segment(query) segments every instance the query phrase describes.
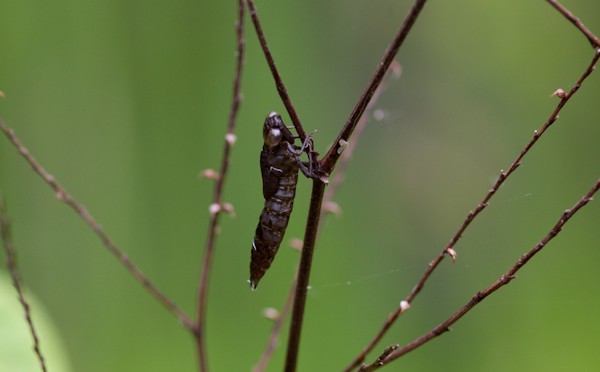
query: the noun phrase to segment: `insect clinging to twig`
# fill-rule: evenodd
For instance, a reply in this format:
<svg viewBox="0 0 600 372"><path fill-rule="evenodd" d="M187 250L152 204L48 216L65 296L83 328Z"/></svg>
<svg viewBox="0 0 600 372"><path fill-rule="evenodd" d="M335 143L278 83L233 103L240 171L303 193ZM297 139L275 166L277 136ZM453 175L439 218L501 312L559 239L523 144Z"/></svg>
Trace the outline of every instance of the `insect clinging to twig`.
<svg viewBox="0 0 600 372"><path fill-rule="evenodd" d="M263 193L265 204L260 216L259 221L252 244L250 270L250 287L255 290L258 283L270 266L279 248L286 230L293 206L299 169L309 178L320 178L314 168L316 163L313 157L316 153L312 149L312 140L309 135L301 147L294 145L295 137L284 124L280 115L273 111L265 120L263 128L264 145L260 155L260 163L263 185ZM304 163L298 158L305 149L309 150L309 163Z"/></svg>

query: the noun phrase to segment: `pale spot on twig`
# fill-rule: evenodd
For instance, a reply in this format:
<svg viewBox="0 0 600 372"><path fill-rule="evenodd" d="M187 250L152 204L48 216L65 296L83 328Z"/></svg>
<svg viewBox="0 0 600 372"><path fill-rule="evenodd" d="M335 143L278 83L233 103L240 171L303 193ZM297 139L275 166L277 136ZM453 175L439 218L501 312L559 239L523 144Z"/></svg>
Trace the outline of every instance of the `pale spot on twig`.
<svg viewBox="0 0 600 372"><path fill-rule="evenodd" d="M457 256L457 252L452 248L446 248L446 253L451 257L453 261L456 261Z"/></svg>
<svg viewBox="0 0 600 372"><path fill-rule="evenodd" d="M231 133L227 133L225 136L225 138L226 142L230 145L232 145L236 142L237 138L237 136L235 134Z"/></svg>
<svg viewBox="0 0 600 372"><path fill-rule="evenodd" d="M387 115L385 111L381 109L377 109L373 111L373 117L376 121L380 122L384 120L385 119Z"/></svg>
<svg viewBox="0 0 600 372"><path fill-rule="evenodd" d="M219 177L219 173L212 169L209 168L202 171L201 172L199 176L203 178L214 180L217 180Z"/></svg>
<svg viewBox="0 0 600 372"><path fill-rule="evenodd" d="M403 299L400 303L400 308L402 311L403 312L407 311L410 307L410 305L408 301L404 300Z"/></svg>
<svg viewBox="0 0 600 372"><path fill-rule="evenodd" d="M340 139L338 143L339 145L337 152L338 154L342 154L343 151L347 148L348 144L348 142L342 139Z"/></svg>
<svg viewBox="0 0 600 372"><path fill-rule="evenodd" d="M235 210L232 204L228 203L225 203L221 205L221 210L229 214L231 217L235 217Z"/></svg>
<svg viewBox="0 0 600 372"><path fill-rule="evenodd" d="M274 308L268 307L263 310L263 316L268 319L274 321L278 320L280 316L280 314L278 310Z"/></svg>
<svg viewBox="0 0 600 372"><path fill-rule="evenodd" d="M340 216L342 212L340 205L332 201L328 201L324 203L322 207L324 212L333 214L336 216Z"/></svg>
<svg viewBox="0 0 600 372"><path fill-rule="evenodd" d="M294 238L295 239L291 239L289 243L291 248L292 248L298 251L301 251L303 247L303 241L302 239Z"/></svg>
<svg viewBox="0 0 600 372"><path fill-rule="evenodd" d="M221 205L217 203L212 203L209 207L209 213L212 217L213 216L221 211Z"/></svg>
<svg viewBox="0 0 600 372"><path fill-rule="evenodd" d="M551 98L552 96L556 96L562 99L564 99L566 96L566 94L564 90L560 88L559 88L551 94Z"/></svg>

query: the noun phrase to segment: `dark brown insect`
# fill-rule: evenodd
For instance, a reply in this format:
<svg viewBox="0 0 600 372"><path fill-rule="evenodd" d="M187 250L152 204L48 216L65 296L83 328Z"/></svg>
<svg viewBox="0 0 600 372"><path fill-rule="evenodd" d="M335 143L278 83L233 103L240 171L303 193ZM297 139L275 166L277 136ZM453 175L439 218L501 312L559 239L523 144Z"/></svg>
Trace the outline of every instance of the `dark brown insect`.
<svg viewBox="0 0 600 372"><path fill-rule="evenodd" d="M279 248L286 230L293 206L299 169L309 177L315 177L310 165L308 166L300 161L299 156L311 141L309 137L301 148L294 145L295 136L291 132L284 124L280 116L273 112L265 120L263 130L264 145L260 157L260 163L263 185L263 193L265 204L260 216L259 221L252 244L250 270L250 287L255 290L258 283L270 266Z"/></svg>

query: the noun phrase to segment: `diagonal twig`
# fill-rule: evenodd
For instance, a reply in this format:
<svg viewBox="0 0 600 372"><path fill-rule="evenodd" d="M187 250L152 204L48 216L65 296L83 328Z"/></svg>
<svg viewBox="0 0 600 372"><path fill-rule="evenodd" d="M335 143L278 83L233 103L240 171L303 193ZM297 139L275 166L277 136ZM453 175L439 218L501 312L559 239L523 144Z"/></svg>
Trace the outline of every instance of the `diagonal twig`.
<svg viewBox="0 0 600 372"><path fill-rule="evenodd" d="M225 138L220 170L216 177L212 203L209 209L211 214L205 246L204 254L198 287L197 321L195 331L200 370L204 372L208 370L205 329L206 313L208 302L208 292L210 275L214 253L220 213L227 210L222 203L222 196L225 179L229 169L231 151L236 138L234 132L240 106L242 101L241 86L245 49L244 26L245 8L243 0L238 0L238 18L236 22L236 39L237 43L236 56L236 64L233 83L232 101L228 120L227 133Z"/></svg>
<svg viewBox="0 0 600 372"><path fill-rule="evenodd" d="M594 194L600 190L600 179L598 179L588 192L571 208L564 211L561 215L559 219L542 240L541 240L530 250L523 255L512 267L490 286L483 290L478 292L464 305L446 320L425 334L402 347L391 354L383 361L382 365L386 364L421 346L436 337L450 330L450 327L487 297L516 278L516 273L523 267L553 239L560 233L566 223L583 207L593 200Z"/></svg>
<svg viewBox="0 0 600 372"><path fill-rule="evenodd" d="M325 185L318 180L313 180L313 185L310 204L302 250L295 299L290 328L285 370L289 372L295 371L299 349L305 304L312 260ZM426 1L427 0L416 0L404 20L400 28L393 39L370 82L355 107L347 122L342 129L337 139L330 148L327 154L320 162L321 168L325 173L329 173L333 169L343 150L344 144L348 142L358 122L398 51L412 28Z"/></svg>
<svg viewBox="0 0 600 372"><path fill-rule="evenodd" d="M343 143L348 141L364 111L384 76L410 31L427 0L416 0L407 14L400 28L394 37L373 75L335 141L321 161L322 170L330 174L333 169L341 153L340 147L343 146Z"/></svg>
<svg viewBox="0 0 600 372"><path fill-rule="evenodd" d="M547 0L549 4L557 10L566 18L578 28L587 38L594 48L600 48L600 39L593 34L588 28L583 25L579 18L578 18L562 5L554 0Z"/></svg>
<svg viewBox="0 0 600 372"><path fill-rule="evenodd" d="M285 107L296 130L301 141L303 144L307 136L306 134L295 109L292 103L275 63L272 55L268 46L257 14L255 5L253 0L246 0L251 18L253 23L262 49L275 82L276 88Z"/></svg>
<svg viewBox="0 0 600 372"><path fill-rule="evenodd" d="M115 256L134 277L145 288L165 307L179 319L180 323L190 330L194 329L194 325L184 312L177 307L174 302L156 288L150 281L133 263L126 254L121 251L110 239L102 228L84 206L80 203L59 184L55 177L48 173L45 169L30 153L23 143L19 140L14 131L6 126L4 122L0 120L0 129L34 171L42 178L45 183L53 189L56 198L70 207L93 231L102 242L106 249Z"/></svg>
<svg viewBox="0 0 600 372"><path fill-rule="evenodd" d="M34 350L42 371L46 372L47 370L45 360L41 351L39 338L32 319L30 306L25 298L21 284L21 279L18 270L16 259L16 253L10 238L10 223L6 209L4 199L0 194L0 232L1 238L6 254L7 259L6 260L7 267L11 275L13 284L17 292L18 297L24 311L26 320L34 343Z"/></svg>
<svg viewBox="0 0 600 372"><path fill-rule="evenodd" d="M570 90L571 91L565 92L559 89L554 93L561 99L547 120L539 130L535 130L532 139L528 142L508 168L508 170L501 170L499 177L493 186L486 194L476 208L468 213L462 224L448 243L435 259L431 261L413 289L402 302L407 306L401 306L390 314L376 335L354 360L350 364L345 371L351 370L359 365L383 337L402 313L408 309L410 304L423 288L425 284L431 275L447 255L455 258L456 253L454 247L465 231L474 219L488 206L491 199L506 180L520 165L522 160L525 156L553 123L557 120L562 109L571 98L579 89L583 83L594 70L600 58L600 48L596 48L595 53L590 63L584 72ZM584 34L592 34L588 29Z"/></svg>

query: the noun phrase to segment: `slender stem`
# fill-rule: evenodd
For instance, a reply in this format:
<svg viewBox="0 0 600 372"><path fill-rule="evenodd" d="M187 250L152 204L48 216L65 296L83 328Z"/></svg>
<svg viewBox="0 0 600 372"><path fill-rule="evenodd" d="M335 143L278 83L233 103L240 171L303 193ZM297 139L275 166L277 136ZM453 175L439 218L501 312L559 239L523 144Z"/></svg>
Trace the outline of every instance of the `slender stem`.
<svg viewBox="0 0 600 372"><path fill-rule="evenodd" d="M305 142L306 134L295 109L288 94L285 86L276 66L272 55L266 41L256 10L255 5L253 0L247 0L247 3L254 26L262 49L275 82L276 88L297 132L301 142Z"/></svg>
<svg viewBox="0 0 600 372"><path fill-rule="evenodd" d="M560 233L567 222L583 207L593 200L594 194L600 190L600 178L585 195L570 209L568 209L562 213L559 219L542 240L537 243L532 249L527 252L505 273L497 280L487 288L478 292L464 305L446 320L425 334L392 353L382 363L387 364L392 361L421 346L436 337L450 330L450 327L487 297L516 278L516 273L524 266L552 240Z"/></svg>
<svg viewBox="0 0 600 372"><path fill-rule="evenodd" d="M334 177L327 187L323 199L323 204L320 212L318 231L321 229L326 213L333 212L332 207L334 197L344 180L347 166L352 156L353 151L360 139L364 130L369 122L370 115L369 114L377 102L379 97L386 87L386 81L389 81L389 77L399 77L400 65L396 63L391 65L386 78L376 91L359 122L353 135L353 139L348 145L339 160ZM292 305L296 288L297 272L290 288L288 296L278 319L276 320L270 335L268 344L258 364L253 370L255 372L261 372L265 370L273 352L282 329L282 325Z"/></svg>
<svg viewBox="0 0 600 372"><path fill-rule="evenodd" d="M410 304L420 292L431 275L447 255L454 257L456 253L454 247L473 220L488 206L491 199L496 193L510 175L520 166L521 162L526 155L553 123L558 119L560 111L571 98L579 89L585 80L594 70L597 63L600 57L600 51L597 51L589 65L585 71L570 90L561 97L559 102L547 120L540 129L535 131L531 140L527 143L514 160L506 171L502 170L497 180L493 186L486 194L474 210L469 211L462 224L448 243L434 259L430 262L417 283L406 297L403 302ZM379 342L399 317L407 308L400 307L388 315L388 317L376 335L351 363L345 370L349 371L360 365L360 364Z"/></svg>
<svg viewBox="0 0 600 372"><path fill-rule="evenodd" d="M416 0L413 4L402 24L384 55L373 75L335 141L321 161L323 172L331 173L341 153L340 148L344 142L348 141L365 109L383 78L390 65L393 61L399 49L402 45L426 2L426 0Z"/></svg>
<svg viewBox="0 0 600 372"><path fill-rule="evenodd" d="M68 205L93 231L102 242L107 250L117 258L142 286L170 311L174 314L185 327L191 330L195 328L194 324L183 311L178 308L173 302L155 287L152 283L131 261L128 256L119 249L110 239L99 224L88 211L83 204L80 203L61 186L54 176L48 173L36 159L31 155L29 151L18 138L12 129L8 128L0 119L0 128L4 133L20 154L32 168L53 190L57 199Z"/></svg>
<svg viewBox="0 0 600 372"><path fill-rule="evenodd" d="M272 355L277 348L280 334L288 314L292 308L294 302L294 298L297 281L297 273L296 273L284 305L278 317L275 321L265 350L263 353L259 362L253 370L253 372L263 372L267 367Z"/></svg>
<svg viewBox="0 0 600 372"><path fill-rule="evenodd" d="M214 254L219 218L223 210L222 203L222 196L225 179L229 169L231 152L235 139L234 131L237 118L242 99L241 92L241 81L243 69L245 45L244 32L244 24L245 8L243 0L238 0L238 18L236 24L236 35L237 43L235 72L233 84L232 102L229 115L227 130L224 143L223 155L218 176L215 185L211 207L211 216L209 224L198 287L197 323L194 331L197 343L197 353L200 371L207 371L208 367L206 347L206 314L208 302L208 293L210 276Z"/></svg>
<svg viewBox="0 0 600 372"><path fill-rule="evenodd" d="M554 0L547 0L549 4L557 10L566 18L578 28L587 38L594 48L600 48L600 40L586 27L583 24L579 19L561 4Z"/></svg>
<svg viewBox="0 0 600 372"><path fill-rule="evenodd" d="M34 351L43 372L47 371L45 360L41 351L39 338L32 319L30 306L25 298L21 284L21 279L18 270L16 258L16 253L10 238L10 224L5 205L4 199L0 194L0 234L6 254L6 264L12 278L13 285L16 289L19 300L23 308L25 314L25 318L31 334L34 344Z"/></svg>
<svg viewBox="0 0 600 372"><path fill-rule="evenodd" d="M308 215L300 264L297 280L297 284L289 335L285 371L291 372L296 370L297 360L299 349L303 318L309 279L319 220L322 202L326 184L317 179L313 179L313 184Z"/></svg>

